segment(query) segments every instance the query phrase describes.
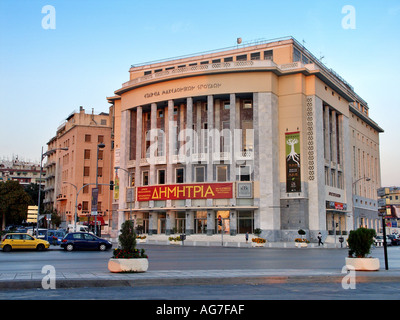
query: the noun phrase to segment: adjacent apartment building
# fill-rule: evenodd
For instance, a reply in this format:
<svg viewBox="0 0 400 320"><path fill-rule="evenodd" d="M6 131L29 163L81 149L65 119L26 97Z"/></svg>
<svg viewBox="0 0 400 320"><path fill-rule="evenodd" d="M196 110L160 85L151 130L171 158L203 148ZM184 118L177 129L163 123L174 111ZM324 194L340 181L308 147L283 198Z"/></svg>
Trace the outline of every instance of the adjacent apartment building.
<svg viewBox="0 0 400 320"><path fill-rule="evenodd" d="M46 182L45 193L45 206L56 209L61 216L64 227L73 223L76 209L79 223L93 225L95 220L92 214L92 189L96 187L96 171L98 187L97 220L103 234L109 232L111 213L112 193L109 186L112 175L113 153L113 111L110 107L110 113L93 114L95 112L86 113L82 106L79 111L71 113L58 128L56 134L47 144ZM68 148L68 150L60 150L60 148Z"/></svg>
<svg viewBox="0 0 400 320"><path fill-rule="evenodd" d="M278 40L261 42L194 55L135 65L130 68L130 77L108 100L115 110L115 150L114 166L122 169L113 172L120 191L114 198L115 209L113 220L116 231L127 218L133 220L137 226L150 234L180 232L212 235L222 232L231 235L253 232L256 227L262 229L262 235L270 241L288 241L298 237L297 231L304 228L310 240L314 240L320 231L331 241L364 224L379 230L376 189L380 187L379 134L384 131L369 117L369 106L354 90L352 86L333 71L327 68L303 46L291 37ZM67 213L73 209L67 204Z"/></svg>

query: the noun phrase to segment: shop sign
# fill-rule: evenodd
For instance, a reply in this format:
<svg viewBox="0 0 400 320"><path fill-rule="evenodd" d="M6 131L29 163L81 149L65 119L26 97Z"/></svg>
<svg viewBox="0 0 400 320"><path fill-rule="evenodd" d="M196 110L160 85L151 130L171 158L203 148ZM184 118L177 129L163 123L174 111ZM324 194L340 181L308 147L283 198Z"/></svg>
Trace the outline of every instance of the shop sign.
<svg viewBox="0 0 400 320"><path fill-rule="evenodd" d="M233 197L233 183L206 183L204 184L189 184L167 185L141 187L137 187L137 195L136 201L165 200L201 199L224 199Z"/></svg>

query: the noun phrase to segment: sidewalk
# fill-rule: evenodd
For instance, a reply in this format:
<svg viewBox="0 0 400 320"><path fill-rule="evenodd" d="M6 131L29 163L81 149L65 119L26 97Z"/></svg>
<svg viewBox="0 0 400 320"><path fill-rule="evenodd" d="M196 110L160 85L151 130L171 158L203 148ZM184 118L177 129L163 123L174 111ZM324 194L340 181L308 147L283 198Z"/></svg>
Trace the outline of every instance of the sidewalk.
<svg viewBox="0 0 400 320"><path fill-rule="evenodd" d="M66 272L56 273L56 279L55 284L57 288L98 287L135 286L155 286L168 285L172 286L181 285L195 285L216 284L220 285L229 284L253 284L251 285L274 283L341 283L343 279L349 273L342 273L341 270L309 270L287 269L272 270L255 269L251 270L157 270L151 270L144 273L122 273L100 272ZM42 288L42 280L47 283L49 280L45 278L46 274L35 272L28 272L24 273L6 273L0 274L0 289L25 289ZM356 283L371 282L400 282L400 271L394 270L382 270L374 272L356 272Z"/></svg>

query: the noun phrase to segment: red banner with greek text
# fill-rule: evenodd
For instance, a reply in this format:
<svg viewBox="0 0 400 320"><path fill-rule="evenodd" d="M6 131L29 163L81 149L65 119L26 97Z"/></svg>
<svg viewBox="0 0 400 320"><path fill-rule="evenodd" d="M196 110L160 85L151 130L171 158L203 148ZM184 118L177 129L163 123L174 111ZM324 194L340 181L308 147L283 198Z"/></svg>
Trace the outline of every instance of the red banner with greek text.
<svg viewBox="0 0 400 320"><path fill-rule="evenodd" d="M233 198L233 183L205 183L203 184L187 184L165 185L138 187L137 190L136 201L163 200L171 200L194 199L216 199Z"/></svg>

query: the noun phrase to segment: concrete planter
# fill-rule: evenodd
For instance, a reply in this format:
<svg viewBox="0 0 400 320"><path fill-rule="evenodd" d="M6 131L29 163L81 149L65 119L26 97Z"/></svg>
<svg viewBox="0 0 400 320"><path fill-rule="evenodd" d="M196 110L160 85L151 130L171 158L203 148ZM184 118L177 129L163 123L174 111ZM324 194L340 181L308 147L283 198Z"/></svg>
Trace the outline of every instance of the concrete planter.
<svg viewBox="0 0 400 320"><path fill-rule="evenodd" d="M175 245L182 245L182 241L169 241L170 244Z"/></svg>
<svg viewBox="0 0 400 320"><path fill-rule="evenodd" d="M147 238L143 239L137 238L136 241L138 243L147 243Z"/></svg>
<svg viewBox="0 0 400 320"><path fill-rule="evenodd" d="M359 271L378 271L380 267L380 263L378 258L348 258L348 256L345 260L346 262L346 266L350 266L354 268L354 270Z"/></svg>
<svg viewBox="0 0 400 320"><path fill-rule="evenodd" d="M252 242L252 247L265 247L265 243L262 243Z"/></svg>
<svg viewBox="0 0 400 320"><path fill-rule="evenodd" d="M148 269L148 259L146 258L122 259L117 259L111 258L108 263L108 267L109 271L114 273L125 272L146 272Z"/></svg>
<svg viewBox="0 0 400 320"><path fill-rule="evenodd" d="M297 242L296 241L295 246L300 248L303 247L308 247L308 244L305 242Z"/></svg>

